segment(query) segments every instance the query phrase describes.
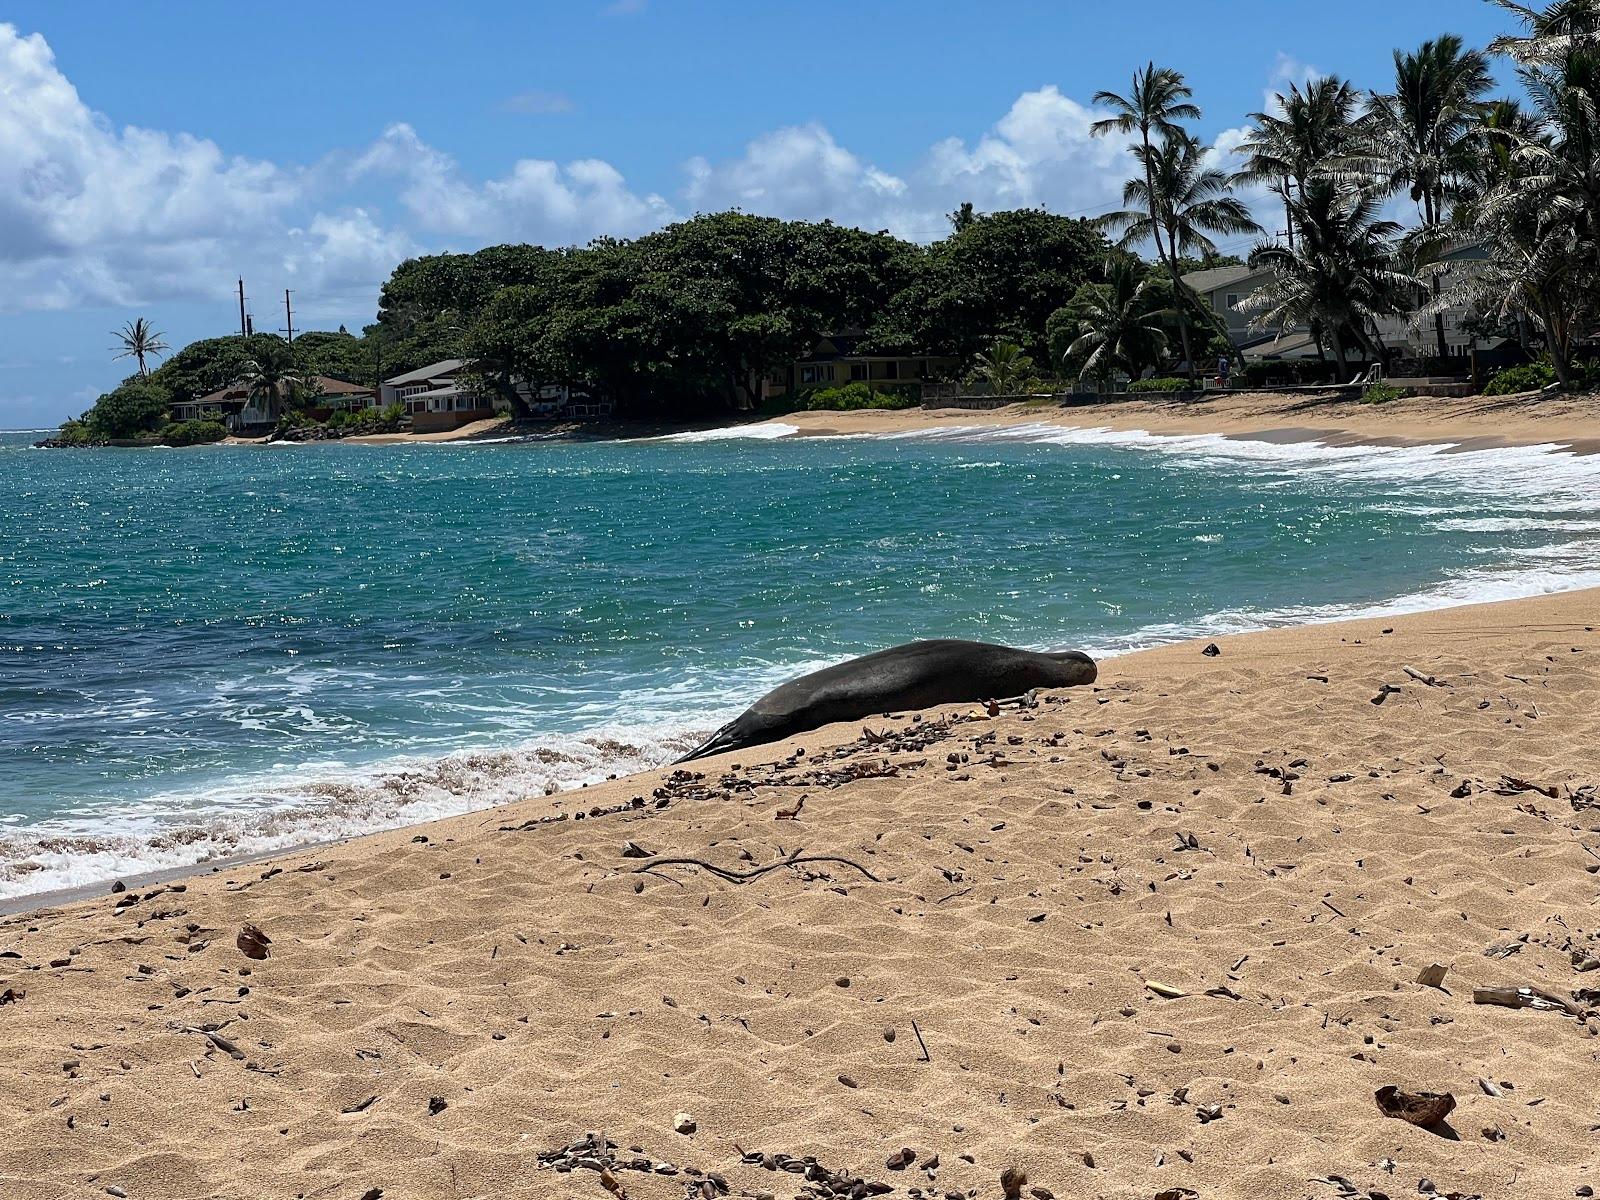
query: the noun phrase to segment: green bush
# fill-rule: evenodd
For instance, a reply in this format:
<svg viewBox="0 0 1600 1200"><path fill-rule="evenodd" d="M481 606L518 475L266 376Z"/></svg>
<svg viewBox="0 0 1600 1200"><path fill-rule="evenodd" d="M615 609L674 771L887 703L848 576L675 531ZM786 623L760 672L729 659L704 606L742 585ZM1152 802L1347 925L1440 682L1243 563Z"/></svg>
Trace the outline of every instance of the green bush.
<svg viewBox="0 0 1600 1200"><path fill-rule="evenodd" d="M1537 362L1503 369L1492 376L1483 390L1484 395L1493 396L1540 390L1555 381L1554 370L1548 363Z"/></svg>
<svg viewBox="0 0 1600 1200"><path fill-rule="evenodd" d="M126 439L159 429L166 423L170 397L166 390L150 380L135 376L125 381L111 392L100 396L95 405L84 417L84 421L94 433L104 438Z"/></svg>
<svg viewBox="0 0 1600 1200"><path fill-rule="evenodd" d="M875 391L864 381L855 381L842 386L814 390L803 395L804 407L809 410L843 411L869 409L901 409L914 407L920 402L910 389L901 387L885 388Z"/></svg>
<svg viewBox="0 0 1600 1200"><path fill-rule="evenodd" d="M227 435L227 429L219 421L204 419L197 419L168 424L161 432L161 439L164 444L177 447L209 444L223 440Z"/></svg>
<svg viewBox="0 0 1600 1200"><path fill-rule="evenodd" d="M98 434L86 421L79 419L73 419L62 424L54 440L62 445L76 447L96 446L105 444L105 436Z"/></svg>
<svg viewBox="0 0 1600 1200"><path fill-rule="evenodd" d="M1393 386L1379 382L1375 382L1367 386L1360 399L1363 404L1383 404L1399 399L1406 394L1402 390Z"/></svg>
<svg viewBox="0 0 1600 1200"><path fill-rule="evenodd" d="M1132 381L1128 386L1127 390L1132 393L1167 393L1194 390L1196 385L1186 379L1173 377L1159 377Z"/></svg>

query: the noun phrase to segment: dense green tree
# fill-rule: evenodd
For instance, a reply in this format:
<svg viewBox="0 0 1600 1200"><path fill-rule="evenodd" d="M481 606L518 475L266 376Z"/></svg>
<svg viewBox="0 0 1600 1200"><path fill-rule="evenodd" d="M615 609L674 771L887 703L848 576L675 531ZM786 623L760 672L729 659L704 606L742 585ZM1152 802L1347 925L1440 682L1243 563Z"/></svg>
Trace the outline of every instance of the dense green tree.
<svg viewBox="0 0 1600 1200"><path fill-rule="evenodd" d="M969 224L921 252L914 276L894 297L880 318L869 325L873 345L889 350L952 355L967 365L997 337L1015 343L1041 362L1047 355L1045 326L1051 314L1068 301L1083 283L1096 277L1108 244L1088 221L1054 215L1035 208L976 215Z"/></svg>
<svg viewBox="0 0 1600 1200"><path fill-rule="evenodd" d="M110 392L101 396L91 410L84 415L83 421L94 433L107 438L123 439L158 430L167 421L169 400L166 390L149 379L135 375Z"/></svg>
<svg viewBox="0 0 1600 1200"><path fill-rule="evenodd" d="M251 348L253 342L236 335L197 340L172 355L149 375L151 380L163 387L173 401L193 399L213 392L237 380L245 362L254 357ZM260 339L269 335L255 335Z"/></svg>

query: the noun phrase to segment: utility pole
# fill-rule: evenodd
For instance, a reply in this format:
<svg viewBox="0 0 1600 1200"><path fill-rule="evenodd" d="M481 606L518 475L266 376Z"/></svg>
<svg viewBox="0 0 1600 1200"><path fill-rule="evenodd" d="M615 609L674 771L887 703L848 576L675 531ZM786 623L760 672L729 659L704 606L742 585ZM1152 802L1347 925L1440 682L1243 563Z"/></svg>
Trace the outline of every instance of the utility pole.
<svg viewBox="0 0 1600 1200"><path fill-rule="evenodd" d="M287 341L292 344L294 332L292 320L291 291L285 288L284 299L286 318L286 325L285 332L287 336Z"/></svg>
<svg viewBox="0 0 1600 1200"><path fill-rule="evenodd" d="M245 303L244 283L241 276L238 280L238 288L241 338L248 338L248 332Z"/></svg>

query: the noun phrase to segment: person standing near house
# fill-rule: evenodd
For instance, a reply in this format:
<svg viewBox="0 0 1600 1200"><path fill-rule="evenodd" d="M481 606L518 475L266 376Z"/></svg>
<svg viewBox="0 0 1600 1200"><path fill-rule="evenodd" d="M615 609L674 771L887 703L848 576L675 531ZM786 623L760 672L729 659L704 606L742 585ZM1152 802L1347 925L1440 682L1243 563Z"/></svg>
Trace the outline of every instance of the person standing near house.
<svg viewBox="0 0 1600 1200"><path fill-rule="evenodd" d="M1229 388L1230 370L1231 365L1227 354L1219 355L1218 364L1218 374L1219 386L1224 389Z"/></svg>

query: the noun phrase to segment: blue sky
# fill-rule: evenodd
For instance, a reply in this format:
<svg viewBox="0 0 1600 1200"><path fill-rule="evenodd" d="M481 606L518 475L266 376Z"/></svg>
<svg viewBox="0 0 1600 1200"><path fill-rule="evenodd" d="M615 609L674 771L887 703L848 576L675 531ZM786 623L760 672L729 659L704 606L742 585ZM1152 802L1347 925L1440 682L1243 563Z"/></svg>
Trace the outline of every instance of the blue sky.
<svg viewBox="0 0 1600 1200"><path fill-rule="evenodd" d="M1313 72L1338 72L1369 88L1386 84L1393 50L1450 30L1479 45L1507 26L1504 12L1483 0L1344 0L1336 5L1235 0L1130 3L771 0L483 0L455 5L286 0L270 9L197 0L145 4L12 0L0 25L0 428L47 426L81 410L125 372L109 359L110 330L136 314L150 317L175 345L236 327L235 277L244 274L260 329L279 326L283 288L296 289L297 327L360 326L372 319L378 284L403 256L515 240L568 244L603 234L634 235L684 214L733 206L789 217L833 218L925 240L940 233L943 213L969 198L982 210L1033 203L1072 214L1112 207L1124 168L1120 148L1085 136L1094 91L1124 87L1133 68L1151 58L1185 71L1206 114L1199 130L1222 153L1272 89Z"/></svg>

